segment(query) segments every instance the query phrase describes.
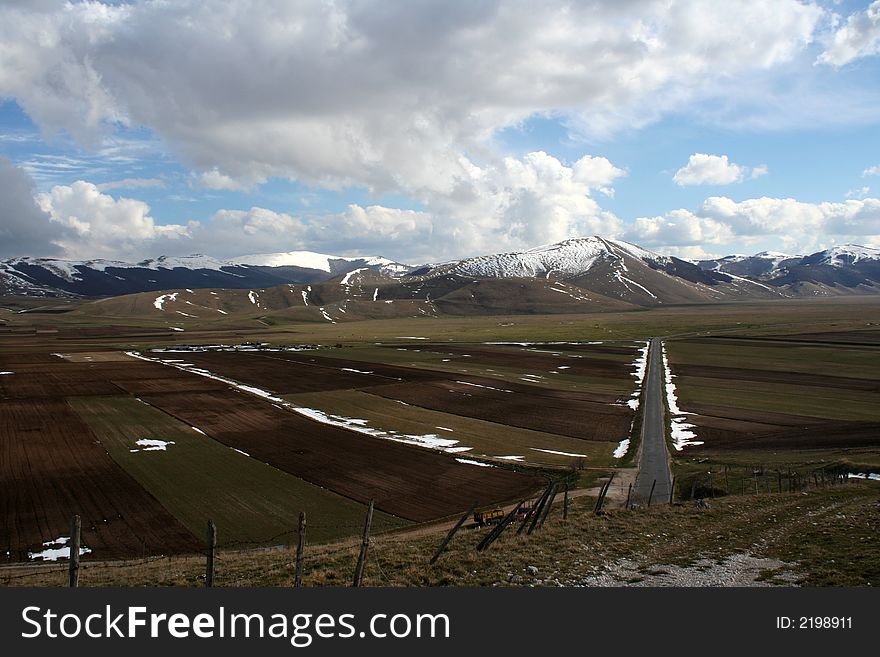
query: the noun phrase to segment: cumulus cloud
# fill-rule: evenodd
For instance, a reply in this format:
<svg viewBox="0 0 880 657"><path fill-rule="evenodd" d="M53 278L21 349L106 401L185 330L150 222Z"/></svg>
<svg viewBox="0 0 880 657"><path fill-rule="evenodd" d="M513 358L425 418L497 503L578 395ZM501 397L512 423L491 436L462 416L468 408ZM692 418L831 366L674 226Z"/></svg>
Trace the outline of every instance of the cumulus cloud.
<svg viewBox="0 0 880 657"><path fill-rule="evenodd" d="M333 189L353 185L420 196L455 187L463 153L483 166L501 166L490 139L498 130L547 113L565 117L574 129L595 134L652 121L662 112L678 110L711 91L715 81L788 63L811 43L825 10L796 0L733 0L723 3L650 1L585 3L516 1L444 4L343 0L331 3L267 3L250 0L181 0L171 3L49 3L32 8L21 3L0 7L0 95L14 98L46 131L65 130L86 143L120 124L152 128L210 186L252 185L275 175Z"/></svg>
<svg viewBox="0 0 880 657"><path fill-rule="evenodd" d="M868 176L876 175L880 175L880 165L876 166L872 166L865 169L862 174L863 177Z"/></svg>
<svg viewBox="0 0 880 657"><path fill-rule="evenodd" d="M222 173L216 167L210 170L202 172L194 177L197 184L208 189L218 190L239 191L249 191L258 185L266 181L266 178L249 176L244 178L234 178Z"/></svg>
<svg viewBox="0 0 880 657"><path fill-rule="evenodd" d="M718 156L700 153L695 153L689 157L688 163L674 174L673 179L679 186L702 185L706 184L717 185L725 185L740 182L747 178L757 178L766 174L768 170L765 165L752 168L730 162L727 155Z"/></svg>
<svg viewBox="0 0 880 657"><path fill-rule="evenodd" d="M52 224L49 216L34 201L34 182L25 171L17 167L8 159L0 156L0 235L0 256L11 257L30 255L45 256L53 256L63 254L63 249L57 242L64 234L62 227Z"/></svg>
<svg viewBox="0 0 880 657"><path fill-rule="evenodd" d="M851 199L844 202L807 203L788 198L784 199L765 197L738 202L726 197L710 197L695 211L680 209L655 217L637 219L626 232L626 239L654 247L694 247L702 245L748 244L769 238L776 240L789 250L807 252L831 235L839 241L873 240L880 222L880 198Z"/></svg>
<svg viewBox="0 0 880 657"><path fill-rule="evenodd" d="M880 0L876 0L864 10L866 11L851 14L839 29L834 32L824 51L819 56L816 62L837 67L843 66L859 58L880 54Z"/></svg>
<svg viewBox="0 0 880 657"><path fill-rule="evenodd" d="M498 165L481 167L462 157L451 189L424 195L428 211L350 204L342 213L295 215L259 207L246 210L223 209L208 217L195 217L184 224L160 225L151 217L149 204L132 198L115 198L91 183L79 181L70 185L59 185L36 197L40 207L53 224L67 231L58 242L67 257L82 258L107 257L138 259L149 256L201 252L224 258L251 253L304 249L345 254L379 254L404 260L433 260L477 254L494 250L523 248L585 234L617 235L622 229L622 222L593 199L593 193L613 194L613 182L626 173L602 157L586 156L569 165L544 152L532 152L520 158L506 157Z"/></svg>
<svg viewBox="0 0 880 657"><path fill-rule="evenodd" d="M64 229L64 235L56 242L63 248L64 256L72 258L123 258L137 256L150 249L157 240L178 238L188 235L187 227L178 225L158 225L149 214L150 207L141 200L125 198L116 199L102 192L92 183L78 181L70 185L57 185L48 192L37 195L36 200L41 210Z"/></svg>

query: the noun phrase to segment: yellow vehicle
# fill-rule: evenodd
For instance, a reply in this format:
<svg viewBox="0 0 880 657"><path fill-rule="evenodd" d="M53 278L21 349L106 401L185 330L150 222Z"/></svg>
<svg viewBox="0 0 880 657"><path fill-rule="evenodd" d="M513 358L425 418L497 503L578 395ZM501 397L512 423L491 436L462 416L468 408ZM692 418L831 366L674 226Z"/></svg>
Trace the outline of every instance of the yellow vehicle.
<svg viewBox="0 0 880 657"><path fill-rule="evenodd" d="M478 511L474 513L474 520L479 526L490 525L501 521L505 516L503 509L497 508L490 511Z"/></svg>

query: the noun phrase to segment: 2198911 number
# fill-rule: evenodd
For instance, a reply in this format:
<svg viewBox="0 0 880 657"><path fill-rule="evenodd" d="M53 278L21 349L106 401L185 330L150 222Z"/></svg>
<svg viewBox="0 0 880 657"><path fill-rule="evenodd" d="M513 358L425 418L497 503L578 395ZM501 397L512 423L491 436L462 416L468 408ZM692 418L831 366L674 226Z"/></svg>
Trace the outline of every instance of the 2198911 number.
<svg viewBox="0 0 880 657"><path fill-rule="evenodd" d="M776 629L852 629L852 617L816 616L803 616L796 618L784 616L779 616L777 619Z"/></svg>

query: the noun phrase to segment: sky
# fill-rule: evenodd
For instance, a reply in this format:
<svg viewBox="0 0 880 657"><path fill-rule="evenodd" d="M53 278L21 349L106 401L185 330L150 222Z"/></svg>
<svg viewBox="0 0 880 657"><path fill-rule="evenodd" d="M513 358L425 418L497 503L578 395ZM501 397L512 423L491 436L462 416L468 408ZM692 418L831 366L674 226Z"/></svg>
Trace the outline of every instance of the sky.
<svg viewBox="0 0 880 657"><path fill-rule="evenodd" d="M272 3L245 0L100 2L0 0L0 257L31 256L134 261L160 255L204 254L220 258L299 249L341 255L381 255L412 264L523 249L594 234L635 243L661 253L696 258L769 250L798 255L845 243L880 245L880 2L769 0L614 0L589 2L328 0Z"/></svg>

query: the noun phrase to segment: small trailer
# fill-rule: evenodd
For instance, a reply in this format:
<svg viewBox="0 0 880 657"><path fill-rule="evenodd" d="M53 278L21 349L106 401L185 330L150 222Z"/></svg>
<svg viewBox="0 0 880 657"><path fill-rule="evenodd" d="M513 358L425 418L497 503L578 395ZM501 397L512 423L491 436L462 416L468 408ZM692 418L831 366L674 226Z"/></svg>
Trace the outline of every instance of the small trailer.
<svg viewBox="0 0 880 657"><path fill-rule="evenodd" d="M473 516L475 523L479 526L491 525L502 520L505 516L505 512L500 508L496 508L489 511L476 511Z"/></svg>

